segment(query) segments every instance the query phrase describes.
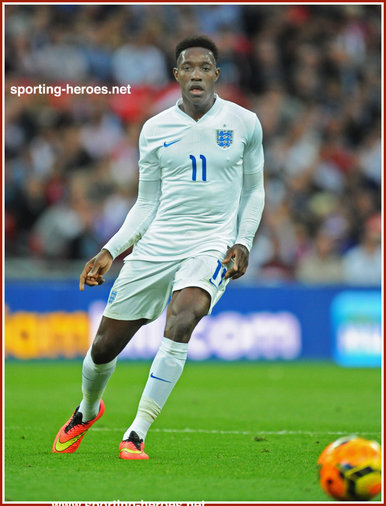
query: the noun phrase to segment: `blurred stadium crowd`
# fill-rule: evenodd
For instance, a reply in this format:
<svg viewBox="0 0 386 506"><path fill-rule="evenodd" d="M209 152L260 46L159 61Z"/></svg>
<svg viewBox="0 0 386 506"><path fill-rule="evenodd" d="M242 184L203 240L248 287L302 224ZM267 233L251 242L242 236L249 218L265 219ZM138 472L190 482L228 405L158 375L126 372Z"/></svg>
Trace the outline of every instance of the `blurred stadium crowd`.
<svg viewBox="0 0 386 506"><path fill-rule="evenodd" d="M7 260L27 258L46 261L85 260L93 256L121 224L136 198L139 131L146 118L175 103L180 93L172 74L175 44L182 38L197 33L211 36L219 46L221 74L217 93L258 113L264 131L266 206L244 282L280 282L380 284L381 274L381 6L367 5L140 5L6 5L5 12L6 101L5 116L5 232ZM132 95L10 95L10 86L41 84L102 85L131 84Z"/></svg>

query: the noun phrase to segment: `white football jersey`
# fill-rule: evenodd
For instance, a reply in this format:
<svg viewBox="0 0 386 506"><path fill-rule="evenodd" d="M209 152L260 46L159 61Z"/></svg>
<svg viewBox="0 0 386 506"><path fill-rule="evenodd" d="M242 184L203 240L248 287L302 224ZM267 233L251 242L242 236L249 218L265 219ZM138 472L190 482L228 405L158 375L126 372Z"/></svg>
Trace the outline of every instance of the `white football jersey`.
<svg viewBox="0 0 386 506"><path fill-rule="evenodd" d="M146 231L133 248L132 258L148 260L177 260L208 252L216 252L220 255L235 243L238 230L238 213L243 182L243 174L252 174L263 170L262 128L256 114L231 102L222 99L216 95L215 103L203 117L196 121L179 108L179 103L151 118L144 124L140 137L139 178L143 181L161 180L161 196L156 215Z"/></svg>

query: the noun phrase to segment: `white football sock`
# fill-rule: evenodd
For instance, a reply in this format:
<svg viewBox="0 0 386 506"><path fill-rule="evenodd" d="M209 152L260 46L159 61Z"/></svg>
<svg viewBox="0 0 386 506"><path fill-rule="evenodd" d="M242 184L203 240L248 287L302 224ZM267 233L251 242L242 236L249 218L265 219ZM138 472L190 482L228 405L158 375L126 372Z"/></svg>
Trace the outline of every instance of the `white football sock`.
<svg viewBox="0 0 386 506"><path fill-rule="evenodd" d="M115 358L110 362L103 364L95 364L91 356L91 347L87 353L83 362L82 377L82 385L83 399L81 402L79 409L83 416L81 421L86 422L96 417L99 411L100 401L108 381L115 370L117 358Z"/></svg>
<svg viewBox="0 0 386 506"><path fill-rule="evenodd" d="M150 369L150 374L141 398L136 416L133 422L123 436L123 440L128 438L131 431L135 431L144 441L149 428L160 412L172 390L180 377L184 367L187 355L188 343L183 343L175 342L163 336L161 341L161 345L155 357Z"/></svg>

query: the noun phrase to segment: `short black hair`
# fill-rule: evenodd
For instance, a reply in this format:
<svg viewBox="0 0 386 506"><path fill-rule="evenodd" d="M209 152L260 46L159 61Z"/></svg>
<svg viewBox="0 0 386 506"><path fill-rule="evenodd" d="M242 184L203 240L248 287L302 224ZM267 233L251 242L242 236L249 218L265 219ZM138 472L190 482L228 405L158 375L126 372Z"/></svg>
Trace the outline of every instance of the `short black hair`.
<svg viewBox="0 0 386 506"><path fill-rule="evenodd" d="M216 62L218 57L218 50L216 44L212 40L205 36L201 35L183 39L176 47L176 61L177 61L182 51L189 48L194 47L201 47L210 50L212 53Z"/></svg>

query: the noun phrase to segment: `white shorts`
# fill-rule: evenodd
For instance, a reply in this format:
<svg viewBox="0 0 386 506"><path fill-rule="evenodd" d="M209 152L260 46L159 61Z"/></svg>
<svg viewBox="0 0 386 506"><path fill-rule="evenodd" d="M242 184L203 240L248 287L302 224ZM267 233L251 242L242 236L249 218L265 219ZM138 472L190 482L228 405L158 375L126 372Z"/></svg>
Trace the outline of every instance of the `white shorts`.
<svg viewBox="0 0 386 506"><path fill-rule="evenodd" d="M167 305L172 292L189 287L200 287L211 295L211 304L208 313L209 314L224 292L228 281L224 278L227 268L220 263L225 256L220 257L215 254L204 254L182 260L164 261L150 261L127 258L111 290L106 307L103 314L107 317L120 320L135 320L144 318L150 321L157 319Z"/></svg>

